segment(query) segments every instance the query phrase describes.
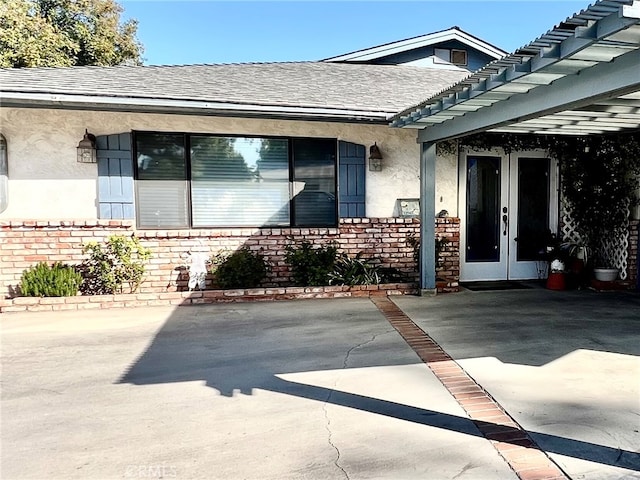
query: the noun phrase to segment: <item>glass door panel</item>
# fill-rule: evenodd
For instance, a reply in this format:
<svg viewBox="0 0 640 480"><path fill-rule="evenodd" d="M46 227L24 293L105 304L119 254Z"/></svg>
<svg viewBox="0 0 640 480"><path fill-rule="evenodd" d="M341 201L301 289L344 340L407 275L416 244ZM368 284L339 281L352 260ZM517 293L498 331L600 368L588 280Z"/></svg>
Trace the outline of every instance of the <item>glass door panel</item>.
<svg viewBox="0 0 640 480"><path fill-rule="evenodd" d="M545 251L545 241L549 227L549 160L537 158L518 158L518 196L517 239L516 249L517 261L537 261L540 257L540 253Z"/></svg>
<svg viewBox="0 0 640 480"><path fill-rule="evenodd" d="M556 163L546 157L543 151L532 151L528 152L515 152L511 154L510 209L511 228L509 232L509 256L508 279L534 279L543 277L546 272L546 264L542 259L541 254L545 249L549 230L555 231L557 227L557 204L558 206Z"/></svg>
<svg viewBox="0 0 640 480"><path fill-rule="evenodd" d="M500 262L499 242L500 216L500 157L481 157L469 156L467 160L467 205L466 218L467 222L466 235L466 262Z"/></svg>

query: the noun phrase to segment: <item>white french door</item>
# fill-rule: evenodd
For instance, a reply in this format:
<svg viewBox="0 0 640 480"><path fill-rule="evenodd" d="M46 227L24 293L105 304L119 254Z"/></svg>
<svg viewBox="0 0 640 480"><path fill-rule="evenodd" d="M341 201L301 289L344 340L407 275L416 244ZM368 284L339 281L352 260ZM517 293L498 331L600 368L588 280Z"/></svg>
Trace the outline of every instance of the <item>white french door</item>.
<svg viewBox="0 0 640 480"><path fill-rule="evenodd" d="M557 175L555 162L547 158L543 152L534 151L506 153L494 150L489 152L462 152L460 160L460 208L461 226L460 253L460 281L523 279L538 279L540 266L540 252L544 250L549 231L555 232L557 223Z"/></svg>

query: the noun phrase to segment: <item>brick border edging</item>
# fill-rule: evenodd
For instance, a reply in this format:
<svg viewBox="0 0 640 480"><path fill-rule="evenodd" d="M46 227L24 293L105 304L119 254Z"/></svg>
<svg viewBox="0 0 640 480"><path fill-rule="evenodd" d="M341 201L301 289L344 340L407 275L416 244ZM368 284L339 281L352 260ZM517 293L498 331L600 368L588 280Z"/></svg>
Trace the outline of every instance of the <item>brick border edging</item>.
<svg viewBox="0 0 640 480"><path fill-rule="evenodd" d="M388 284L352 286L290 287L283 287L225 290L210 290L186 292L145 293L111 295L83 295L67 297L17 297L0 301L0 313L99 309L153 306L185 305L242 302L307 299L384 296L418 294L418 285L409 283L398 284Z"/></svg>
<svg viewBox="0 0 640 480"><path fill-rule="evenodd" d="M464 410L482 434L491 444L521 480L568 480L569 478L562 470L535 442L529 435L486 390L464 371L460 365L432 338L412 321L400 308L387 297L377 297L370 299L390 323L429 368Z"/></svg>

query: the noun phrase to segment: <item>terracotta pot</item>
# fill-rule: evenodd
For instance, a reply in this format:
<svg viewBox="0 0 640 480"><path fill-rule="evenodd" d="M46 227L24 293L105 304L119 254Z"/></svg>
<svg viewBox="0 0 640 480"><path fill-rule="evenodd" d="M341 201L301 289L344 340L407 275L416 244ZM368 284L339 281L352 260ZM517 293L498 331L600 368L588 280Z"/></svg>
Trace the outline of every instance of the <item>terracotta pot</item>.
<svg viewBox="0 0 640 480"><path fill-rule="evenodd" d="M546 286L548 289L555 290L566 290L566 280L564 272L551 272L548 276Z"/></svg>

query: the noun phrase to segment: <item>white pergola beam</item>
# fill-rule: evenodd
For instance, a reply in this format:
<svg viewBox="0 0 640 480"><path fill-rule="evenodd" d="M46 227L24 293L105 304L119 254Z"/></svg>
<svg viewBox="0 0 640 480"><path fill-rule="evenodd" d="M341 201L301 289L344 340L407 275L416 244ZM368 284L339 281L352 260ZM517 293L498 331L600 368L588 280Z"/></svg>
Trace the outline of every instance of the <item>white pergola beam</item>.
<svg viewBox="0 0 640 480"><path fill-rule="evenodd" d="M640 77L639 73L640 59L640 50L635 50L606 63L602 63L580 72L580 83L572 75L560 79L550 85L540 86L522 95L514 95L506 102L501 102L474 112L469 112L462 117L422 130L419 134L419 142L434 142L471 134L542 116L586 106L611 98L640 90Z"/></svg>

